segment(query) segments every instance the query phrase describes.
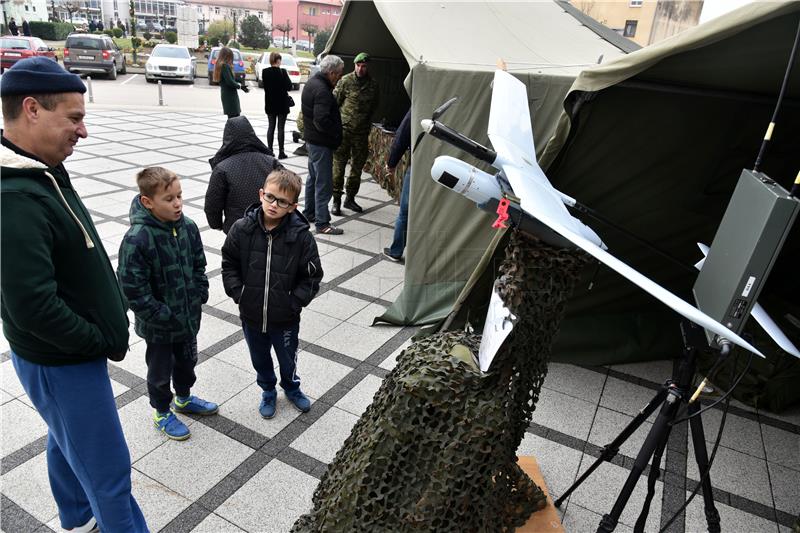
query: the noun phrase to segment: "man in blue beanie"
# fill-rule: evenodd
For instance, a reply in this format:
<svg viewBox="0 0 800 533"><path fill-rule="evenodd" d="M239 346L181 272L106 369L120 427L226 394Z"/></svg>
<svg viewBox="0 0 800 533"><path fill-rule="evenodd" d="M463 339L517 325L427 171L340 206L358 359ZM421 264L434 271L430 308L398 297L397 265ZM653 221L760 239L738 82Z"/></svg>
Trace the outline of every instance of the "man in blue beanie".
<svg viewBox="0 0 800 533"><path fill-rule="evenodd" d="M75 532L136 533L149 531L141 511L131 492L131 464L108 375L107 358L120 361L128 349L128 326L126 304L107 255L88 212L71 183L63 163L80 139L88 137L84 121L83 81L48 58L38 57L20 60L0 77L4 129L0 133L0 231L2 235L0 255L0 306L4 334L10 343L12 363L26 392L48 427L47 460L50 483L63 528Z"/></svg>

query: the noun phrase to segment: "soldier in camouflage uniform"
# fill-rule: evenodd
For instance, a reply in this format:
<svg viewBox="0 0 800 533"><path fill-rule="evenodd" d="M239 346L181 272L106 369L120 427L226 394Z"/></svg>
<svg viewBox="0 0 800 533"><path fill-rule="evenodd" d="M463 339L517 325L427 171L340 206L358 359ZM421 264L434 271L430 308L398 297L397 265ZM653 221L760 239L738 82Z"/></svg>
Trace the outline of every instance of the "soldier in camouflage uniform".
<svg viewBox="0 0 800 533"><path fill-rule="evenodd" d="M333 92L340 107L343 129L343 141L334 154L333 167L333 214L341 217L341 198L344 187L346 194L344 207L356 212L361 212L362 208L355 202L355 197L360 187L361 174L368 155L368 139L370 128L370 120L378 102L379 89L378 84L367 72L367 67L370 57L367 53L361 52L354 59L355 71L342 77ZM349 159L351 163L351 169L345 186L344 179L345 167Z"/></svg>

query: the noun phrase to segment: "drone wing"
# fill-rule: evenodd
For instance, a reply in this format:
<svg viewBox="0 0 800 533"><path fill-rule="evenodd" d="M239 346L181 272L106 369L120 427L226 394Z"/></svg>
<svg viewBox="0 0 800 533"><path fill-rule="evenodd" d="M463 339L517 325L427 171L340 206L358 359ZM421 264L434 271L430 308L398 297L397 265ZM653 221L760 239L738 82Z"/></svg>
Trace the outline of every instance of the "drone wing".
<svg viewBox="0 0 800 533"><path fill-rule="evenodd" d="M538 209L537 202L523 195L521 199L521 208L541 222L635 284L680 314L699 325L762 357L765 357L754 347L735 333L701 311L670 292L604 250L596 244L562 224L560 220L554 218L546 211ZM512 165L503 165L503 170L513 187L516 182L526 182L527 176L523 170ZM515 187L515 194L519 192Z"/></svg>
<svg viewBox="0 0 800 533"><path fill-rule="evenodd" d="M760 304L756 302L751 310L751 315L757 322L776 343L780 348L794 356L800 358L800 351L783 332ZM703 258L694 265L699 271L702 267L709 252L709 247L702 243L696 243L703 254Z"/></svg>
<svg viewBox="0 0 800 533"><path fill-rule="evenodd" d="M551 184L537 162L526 88L524 84L506 72L499 70L495 72L488 128L488 135L498 156L494 164L498 169L503 170L509 164L523 169L524 177L518 181L516 175L506 175L516 195L527 200L531 208L537 212L546 213L551 219L559 221L563 226L584 237L597 245L603 246L600 238L593 230L571 215L564 204L575 201L556 190Z"/></svg>

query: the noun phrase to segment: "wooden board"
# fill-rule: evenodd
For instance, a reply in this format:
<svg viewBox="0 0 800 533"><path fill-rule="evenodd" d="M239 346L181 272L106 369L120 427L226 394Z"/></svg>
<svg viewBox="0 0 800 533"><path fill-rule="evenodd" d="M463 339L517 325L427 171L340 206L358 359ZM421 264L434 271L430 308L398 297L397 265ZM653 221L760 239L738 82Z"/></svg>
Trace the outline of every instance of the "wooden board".
<svg viewBox="0 0 800 533"><path fill-rule="evenodd" d="M559 518L558 512L554 505L549 493L536 460L534 457L518 457L518 463L524 472L544 491L547 496L547 507L534 513L524 525L516 530L519 533L565 533Z"/></svg>

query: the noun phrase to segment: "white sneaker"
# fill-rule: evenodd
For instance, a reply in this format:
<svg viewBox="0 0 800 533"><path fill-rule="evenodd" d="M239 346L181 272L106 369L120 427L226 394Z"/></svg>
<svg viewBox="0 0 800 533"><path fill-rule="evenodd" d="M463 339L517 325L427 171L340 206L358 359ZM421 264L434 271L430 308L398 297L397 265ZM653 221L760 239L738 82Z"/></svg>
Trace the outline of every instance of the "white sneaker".
<svg viewBox="0 0 800 533"><path fill-rule="evenodd" d="M100 531L97 525L97 520L92 516L87 523L81 526L67 530L68 532L73 533L99 533Z"/></svg>

